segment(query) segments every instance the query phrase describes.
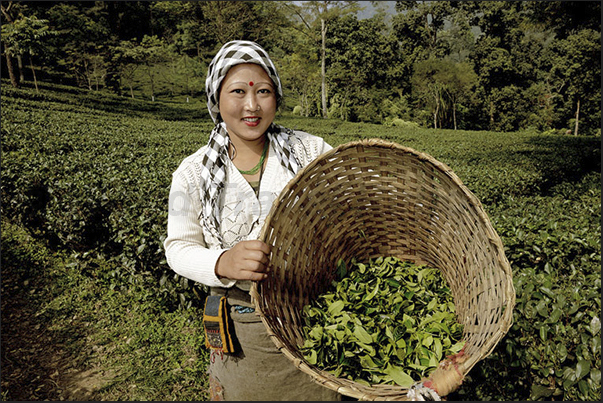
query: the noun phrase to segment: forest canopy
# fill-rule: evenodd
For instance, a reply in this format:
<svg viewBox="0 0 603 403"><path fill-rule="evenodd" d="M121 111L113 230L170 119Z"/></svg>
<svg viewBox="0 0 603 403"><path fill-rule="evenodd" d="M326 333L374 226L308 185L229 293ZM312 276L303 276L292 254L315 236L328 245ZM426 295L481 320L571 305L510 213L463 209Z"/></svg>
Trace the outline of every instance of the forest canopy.
<svg viewBox="0 0 603 403"><path fill-rule="evenodd" d="M28 81L37 87L38 80L84 87L92 91L108 91L130 98L183 100L204 99L204 84L208 63L223 44L236 38L256 41L270 52L279 70L287 93L283 112L389 125L417 125L435 128L502 131L531 130L586 135L600 134L601 108L601 55L600 2L596 1L396 1L394 13L388 12L384 2L350 1L52 1L2 1L2 67L3 85L19 86ZM359 11L370 6L378 11L368 18L360 17Z"/></svg>

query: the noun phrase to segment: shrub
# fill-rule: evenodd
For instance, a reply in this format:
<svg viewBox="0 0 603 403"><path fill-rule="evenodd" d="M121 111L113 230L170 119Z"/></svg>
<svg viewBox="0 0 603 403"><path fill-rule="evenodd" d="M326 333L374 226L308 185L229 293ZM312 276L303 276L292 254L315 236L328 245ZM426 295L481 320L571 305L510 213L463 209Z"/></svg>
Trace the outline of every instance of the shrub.
<svg viewBox="0 0 603 403"><path fill-rule="evenodd" d="M600 137L560 136L556 134L472 132L423 129L408 121L391 126L349 123L336 120L279 117L280 124L322 136L333 146L352 140L375 137L384 138L427 153L447 164L482 202L504 244L512 267L517 295L514 324L489 357L477 364L451 400L526 400L531 399L600 400L600 258L601 214ZM16 90L2 85L2 129L1 215L26 228L53 248L71 252L78 263L73 266L114 290L145 289L163 310L185 309L203 304L204 288L176 275L166 264L162 243L166 233L168 197L171 175L182 159L204 145L213 124L199 106L158 102L151 103L48 86L38 94L29 89Z"/></svg>

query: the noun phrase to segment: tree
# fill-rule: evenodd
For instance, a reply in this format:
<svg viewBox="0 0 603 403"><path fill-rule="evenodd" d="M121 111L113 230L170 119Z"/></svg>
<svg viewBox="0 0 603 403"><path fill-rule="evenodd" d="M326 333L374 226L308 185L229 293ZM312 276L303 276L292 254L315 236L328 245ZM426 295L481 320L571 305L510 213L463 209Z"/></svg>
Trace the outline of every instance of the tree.
<svg viewBox="0 0 603 403"><path fill-rule="evenodd" d="M204 87L206 68L196 58L192 58L185 54L179 58L177 65L179 76L180 77L184 76L185 85L184 83L185 92L187 95L187 102L189 102L189 95L193 97L196 87L198 92Z"/></svg>
<svg viewBox="0 0 603 403"><path fill-rule="evenodd" d="M109 50L114 41L107 20L107 12L103 2L93 2L71 3L61 2L52 6L47 12L47 17L57 34L48 41L47 45L55 50L53 64L73 74L78 85L87 87L92 90L92 83L103 78L106 73L106 61L110 59Z"/></svg>
<svg viewBox="0 0 603 403"><path fill-rule="evenodd" d="M133 85L136 71L141 67L143 67L150 84L151 98L154 102L155 98L157 79L157 65L166 61L169 59L169 51L164 41L155 36L151 36L145 35L140 42L134 40L126 41L121 41L119 45L112 48L113 58L118 67L120 76L125 80L129 88L131 98L134 98Z"/></svg>
<svg viewBox="0 0 603 403"><path fill-rule="evenodd" d="M423 99L429 107L433 120L433 125L434 129L438 128L438 122L443 104L444 88L442 77L445 73L446 66L442 60L433 58L426 60L416 62L413 69L414 71L412 78L413 89L418 93L419 97Z"/></svg>
<svg viewBox="0 0 603 403"><path fill-rule="evenodd" d="M141 56L151 87L151 99L155 101L156 85L156 78L157 74L156 67L157 65L170 59L170 52L164 41L156 36L149 36L145 35L140 44L139 49Z"/></svg>
<svg viewBox="0 0 603 403"><path fill-rule="evenodd" d="M553 73L565 83L565 97L573 107L574 135L578 135L581 116L586 112L587 131L594 131L599 126L601 116L600 107L601 53L601 33L590 29L584 29L570 35L565 39L557 41L554 46L555 63L552 69Z"/></svg>
<svg viewBox="0 0 603 403"><path fill-rule="evenodd" d="M525 6L532 23L544 29L552 29L558 39L564 39L580 30L587 29L596 31L600 31L601 27L601 2L597 1L547 1L541 2L537 1L535 2L525 2Z"/></svg>
<svg viewBox="0 0 603 403"><path fill-rule="evenodd" d="M567 127L568 121L572 121L574 133L577 133L577 125L582 119L585 97L589 98L587 131L594 131L600 124L600 2L514 2L495 1L491 2L458 2L473 17L472 22L481 31L471 58L479 78L479 92L483 98L484 111L489 117L489 129L525 127L529 124L555 125L559 128ZM515 108L505 106L514 104ZM517 107L524 106L529 110Z"/></svg>
<svg viewBox="0 0 603 403"><path fill-rule="evenodd" d="M120 77L125 80L130 92L131 99L134 99L133 82L135 73L143 62L143 54L141 49L135 41L128 40L130 41L121 41L119 45L115 46L112 50L113 55L113 59L117 66Z"/></svg>
<svg viewBox="0 0 603 403"><path fill-rule="evenodd" d="M47 36L53 34L48 25L48 21L39 19L35 16L22 16L11 24L2 25L2 31L5 43L8 51L14 54L23 55L28 54L30 65L36 91L39 92L35 70L33 64L33 56L38 55L43 52L45 48L44 39Z"/></svg>
<svg viewBox="0 0 603 403"><path fill-rule="evenodd" d="M170 30L170 43L179 40L181 45L196 49L198 55L205 51L211 59L216 49L222 46L226 42L237 39L249 40L269 44L276 42L281 35L279 31L287 21L280 11L281 5L276 2L254 1L210 1L188 2L154 2L152 8L154 15L159 16L167 22L163 26L165 30ZM172 27L177 27L174 31Z"/></svg>
<svg viewBox="0 0 603 403"><path fill-rule="evenodd" d="M328 117L327 95L326 72L326 57L327 47L326 47L328 28L331 21L338 17L350 13L356 13L359 9L356 1L303 1L301 5L295 4L286 4L286 6L293 14L292 18L302 24L297 27L302 32L308 36L316 43L320 43L321 77L321 95L322 115L324 119ZM321 35L316 35L317 30Z"/></svg>
<svg viewBox="0 0 603 403"><path fill-rule="evenodd" d="M522 32L519 28L520 12L521 2L513 2L496 1L492 2L459 2L458 9L462 11L478 33L472 50L468 57L478 77L478 85L476 91L476 95L479 99L477 103L479 109L475 111L473 121L476 128L486 128L493 131L502 126L497 119L507 119L499 114L501 105L496 102L499 96L493 94L506 94L517 93L513 91L502 91L504 87L523 85L518 83L516 71L517 64L513 61L513 56L517 54L512 51L520 42Z"/></svg>
<svg viewBox="0 0 603 403"><path fill-rule="evenodd" d="M297 52L293 52L284 56L280 61L280 65L277 67L280 73L283 84L291 88L297 98L301 116L309 117L313 110L314 98L313 94L319 94L319 86L320 72L318 68L317 57L315 53L307 49L304 50L300 45Z"/></svg>
<svg viewBox="0 0 603 403"><path fill-rule="evenodd" d="M412 79L413 87L420 97L426 101L426 104L430 106L434 128L438 127L442 128L448 113L451 112L453 129L457 130L457 119L456 112L459 105L462 101L468 99L472 89L477 83L477 77L471 65L467 63L458 63L450 59L435 59L434 58L415 63L414 68L414 73Z"/></svg>
<svg viewBox="0 0 603 403"><path fill-rule="evenodd" d="M14 72L14 67L12 59L15 55L6 40L6 37L12 29L7 25L14 23L13 10L18 3L15 3L11 0L8 5L1 3L0 4L1 11L4 18L9 24L2 24L2 41L7 64L7 67L12 86L16 88L19 88L19 83Z"/></svg>
<svg viewBox="0 0 603 403"><path fill-rule="evenodd" d="M400 61L406 77L410 77L412 73L412 66L418 61L433 58L441 59L453 52L462 53L463 46L452 48L453 44L466 44L469 33L469 27L465 18L455 18L454 11L459 9L454 6L455 2L445 1L397 1L396 6L397 14L393 17L392 26L394 35L399 43L400 53ZM452 24L450 28L446 29L446 24ZM452 33L459 38L451 38Z"/></svg>
<svg viewBox="0 0 603 403"><path fill-rule="evenodd" d="M450 1L399 1L395 3L398 14L394 17L394 29L397 34L398 39L405 43L407 49L418 46L424 54L422 58L427 58L427 55L434 57L441 57L448 53L446 47L446 43L441 40L440 36L444 30L446 22L450 20L453 9Z"/></svg>
<svg viewBox="0 0 603 403"><path fill-rule="evenodd" d="M326 44L329 49L326 62L330 72L328 79L331 89L331 111L337 113L344 120L373 122L378 123L383 120L383 114L380 107L385 98L398 94L398 87L396 82L390 78L392 66L396 65L395 55L396 45L390 38L382 15L376 15L371 18L359 20L356 16L346 15L334 19L331 23L331 33Z"/></svg>
<svg viewBox="0 0 603 403"><path fill-rule="evenodd" d="M449 62L449 69L441 77L444 82L444 90L448 97L451 103L451 107L453 115L453 122L454 130L457 130L457 118L456 113L459 103L471 93L471 89L477 84L477 77L471 65L467 63L459 63Z"/></svg>

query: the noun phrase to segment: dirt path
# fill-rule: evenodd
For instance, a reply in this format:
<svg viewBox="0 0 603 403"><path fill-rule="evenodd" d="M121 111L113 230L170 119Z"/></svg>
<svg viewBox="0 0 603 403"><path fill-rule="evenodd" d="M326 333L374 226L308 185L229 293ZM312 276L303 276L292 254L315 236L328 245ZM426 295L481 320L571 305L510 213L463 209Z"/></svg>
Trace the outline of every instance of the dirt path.
<svg viewBox="0 0 603 403"><path fill-rule="evenodd" d="M39 308L50 299L45 294L46 287L41 278L28 278L27 272L31 273L43 268L34 263L33 269L25 270L21 267L14 267L10 262L20 261L12 259L10 246L2 245L1 290L1 400L26 401L39 400L94 400L95 393L105 384L110 376L95 368L87 368L83 357L87 357L86 330L75 322L71 329L53 329L52 313L41 314Z"/></svg>

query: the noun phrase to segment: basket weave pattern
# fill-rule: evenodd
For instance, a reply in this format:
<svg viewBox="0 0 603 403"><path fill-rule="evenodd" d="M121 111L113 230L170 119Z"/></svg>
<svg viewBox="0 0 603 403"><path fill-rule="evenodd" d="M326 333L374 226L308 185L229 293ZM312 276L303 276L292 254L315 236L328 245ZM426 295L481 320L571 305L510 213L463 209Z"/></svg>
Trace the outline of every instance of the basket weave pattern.
<svg viewBox="0 0 603 403"><path fill-rule="evenodd" d="M464 325L465 355L447 382L452 384L437 391L442 396L455 389L475 363L489 355L510 327L515 299L511 269L504 253L502 243L478 200L446 165L423 153L382 140L372 139L343 144L324 154L305 167L281 192L265 222L260 239L270 245L270 276L264 281L253 284L251 292L256 309L276 346L302 371L312 376L315 381L342 394L362 400L405 400L408 389L396 386L380 385L366 386L331 374L307 363L297 348L304 343L302 307L326 291L336 274L336 262L342 257L348 264L353 257L361 261L380 256L391 256L440 269L451 289L457 310L457 319Z"/></svg>

